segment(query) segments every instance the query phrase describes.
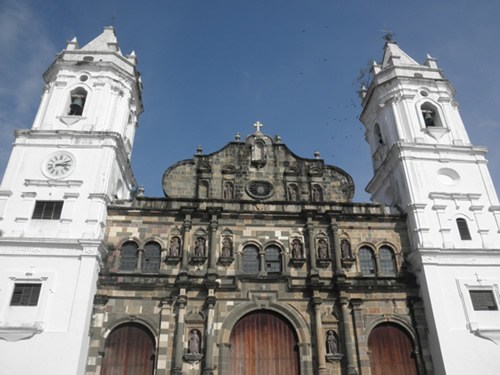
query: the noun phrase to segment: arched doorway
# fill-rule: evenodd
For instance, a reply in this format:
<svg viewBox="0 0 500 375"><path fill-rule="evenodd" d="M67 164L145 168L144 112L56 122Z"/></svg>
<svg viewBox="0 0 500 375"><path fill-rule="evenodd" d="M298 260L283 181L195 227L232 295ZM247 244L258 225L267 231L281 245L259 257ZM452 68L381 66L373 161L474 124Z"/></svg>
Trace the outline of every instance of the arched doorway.
<svg viewBox="0 0 500 375"><path fill-rule="evenodd" d="M133 323L128 323L120 326L112 331L106 340L101 375L153 375L155 359L155 342L154 338L147 328L139 324Z"/></svg>
<svg viewBox="0 0 500 375"><path fill-rule="evenodd" d="M417 375L416 361L413 355L414 350L412 342L410 338L406 332L395 324L385 323L379 325L373 329L369 336L368 345L370 352L371 371L372 375Z"/></svg>
<svg viewBox="0 0 500 375"><path fill-rule="evenodd" d="M231 333L230 339L229 374L234 375L273 375L278 374L299 375L299 361L296 334L290 325L276 313L259 311L247 314L237 322Z"/></svg>

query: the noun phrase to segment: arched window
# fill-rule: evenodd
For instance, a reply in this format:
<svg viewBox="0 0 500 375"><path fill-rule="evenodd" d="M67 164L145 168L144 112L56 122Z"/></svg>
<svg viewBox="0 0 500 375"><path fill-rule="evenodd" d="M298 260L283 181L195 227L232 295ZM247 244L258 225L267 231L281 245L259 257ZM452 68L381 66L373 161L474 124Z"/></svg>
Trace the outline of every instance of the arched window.
<svg viewBox="0 0 500 375"><path fill-rule="evenodd" d="M364 247L359 250L360 270L363 275L374 275L375 273L375 261L372 250L366 247Z"/></svg>
<svg viewBox="0 0 500 375"><path fill-rule="evenodd" d="M144 252L142 268L143 272L151 273L155 273L159 271L160 266L161 246L157 242L151 241L146 244L144 248Z"/></svg>
<svg viewBox="0 0 500 375"><path fill-rule="evenodd" d="M388 246L384 246L382 247L381 247L379 252L380 268L380 272L385 275L395 275L396 273L396 265L394 253Z"/></svg>
<svg viewBox="0 0 500 375"><path fill-rule="evenodd" d="M155 340L151 333L142 325L134 323L129 323L120 326L112 331L105 343L101 375L120 375L129 374L152 375L154 372L155 356Z"/></svg>
<svg viewBox="0 0 500 375"><path fill-rule="evenodd" d="M276 246L268 246L265 250L265 264L266 272L269 273L280 273L281 271L281 258L280 249Z"/></svg>
<svg viewBox="0 0 500 375"><path fill-rule="evenodd" d="M443 126L439 117L438 111L436 107L429 103L424 103L421 107L421 113L423 117L426 128L433 127L441 127Z"/></svg>
<svg viewBox="0 0 500 375"><path fill-rule="evenodd" d="M472 239L471 236L466 220L462 218L457 218L456 221L459 233L461 240L470 240Z"/></svg>
<svg viewBox="0 0 500 375"><path fill-rule="evenodd" d="M244 273L251 274L257 274L259 270L259 261L258 248L253 245L248 245L243 249L242 264L242 269Z"/></svg>
<svg viewBox="0 0 500 375"><path fill-rule="evenodd" d="M80 87L71 91L70 96L69 110L67 114L73 116L82 116L85 104L87 97L87 91Z"/></svg>
<svg viewBox="0 0 500 375"><path fill-rule="evenodd" d="M138 252L138 244L132 241L127 241L121 246L120 255L120 270L125 271L132 271L136 270L137 266Z"/></svg>

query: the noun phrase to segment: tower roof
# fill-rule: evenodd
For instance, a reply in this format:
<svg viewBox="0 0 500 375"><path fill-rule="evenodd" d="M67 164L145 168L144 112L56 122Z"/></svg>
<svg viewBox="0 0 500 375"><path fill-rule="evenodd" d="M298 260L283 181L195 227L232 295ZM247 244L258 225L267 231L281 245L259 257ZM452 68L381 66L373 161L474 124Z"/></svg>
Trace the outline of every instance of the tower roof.
<svg viewBox="0 0 500 375"><path fill-rule="evenodd" d="M111 25L104 28L102 33L94 39L80 49L83 51L107 51L118 52L121 54L118 44L114 29Z"/></svg>
<svg viewBox="0 0 500 375"><path fill-rule="evenodd" d="M406 66L410 65L419 66L420 64L418 63L401 49L396 42L391 41L387 41L384 47L384 53L382 61L382 69L392 65L393 66Z"/></svg>

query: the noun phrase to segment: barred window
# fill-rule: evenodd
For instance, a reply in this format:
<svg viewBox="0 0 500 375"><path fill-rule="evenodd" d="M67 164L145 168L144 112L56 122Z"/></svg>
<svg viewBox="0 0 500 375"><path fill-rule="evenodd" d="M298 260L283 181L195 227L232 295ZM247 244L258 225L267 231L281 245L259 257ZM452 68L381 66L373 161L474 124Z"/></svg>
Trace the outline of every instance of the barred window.
<svg viewBox="0 0 500 375"><path fill-rule="evenodd" d="M385 246L380 248L379 255L381 273L385 275L395 275L396 273L396 268L394 252L389 248L389 247Z"/></svg>
<svg viewBox="0 0 500 375"><path fill-rule="evenodd" d="M456 221L461 240L470 240L472 239L470 234L468 226L466 220L462 218L457 218Z"/></svg>
<svg viewBox="0 0 500 375"><path fill-rule="evenodd" d="M138 244L132 241L126 241L122 246L120 252L120 270L125 271L132 271L136 270L137 265L138 251Z"/></svg>
<svg viewBox="0 0 500 375"><path fill-rule="evenodd" d="M142 271L148 273L153 273L158 272L160 267L161 247L157 242L151 241L146 244L144 248L144 255L143 260Z"/></svg>
<svg viewBox="0 0 500 375"><path fill-rule="evenodd" d="M497 302L496 301L492 290L469 290L472 303L474 310L479 311L494 311L498 310Z"/></svg>
<svg viewBox="0 0 500 375"><path fill-rule="evenodd" d="M266 272L271 273L280 273L281 271L281 259L280 250L278 247L274 246L270 246L265 249L265 260Z"/></svg>
<svg viewBox="0 0 500 375"><path fill-rule="evenodd" d="M63 201L36 201L34 211L31 219L50 220L60 220L63 205Z"/></svg>
<svg viewBox="0 0 500 375"><path fill-rule="evenodd" d="M252 245L248 245L243 250L243 261L242 268L244 273L253 274L257 274L259 270L259 265L258 248Z"/></svg>
<svg viewBox="0 0 500 375"><path fill-rule="evenodd" d="M359 250L360 266L361 273L364 275L371 275L375 274L375 261L372 250L366 247L364 247Z"/></svg>
<svg viewBox="0 0 500 375"><path fill-rule="evenodd" d="M14 289L10 304L12 306L37 306L41 289L41 284L27 283L16 283Z"/></svg>

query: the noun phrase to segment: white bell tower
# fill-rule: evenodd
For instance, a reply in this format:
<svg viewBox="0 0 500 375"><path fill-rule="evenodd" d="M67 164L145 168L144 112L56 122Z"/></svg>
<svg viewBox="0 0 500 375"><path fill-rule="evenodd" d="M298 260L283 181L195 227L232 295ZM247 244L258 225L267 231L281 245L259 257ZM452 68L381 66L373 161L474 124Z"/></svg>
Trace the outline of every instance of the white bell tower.
<svg viewBox="0 0 500 375"><path fill-rule="evenodd" d="M108 203L116 199L129 199L136 184L130 165L130 158L138 116L142 112L141 83L134 53L124 57L119 48L113 27L106 27L102 34L80 49L75 38L70 41L44 74L45 87L40 106L31 130L16 130L13 150L0 189L0 351L2 355L2 372L13 374L84 374L89 340L89 322L100 264L107 251L103 242Z"/></svg>
<svg viewBox="0 0 500 375"><path fill-rule="evenodd" d="M419 64L404 52L389 38L385 46L382 63L373 65L371 86L361 92L363 109L360 120L366 125L366 138L371 148L374 176L366 188L373 200L390 206L406 214L411 249L407 249L406 259L419 282L426 313L435 374L500 374L500 307L499 303L500 269L500 205L487 166L485 148L472 145L460 116L454 90L438 67L435 59L428 55L424 64Z"/></svg>

